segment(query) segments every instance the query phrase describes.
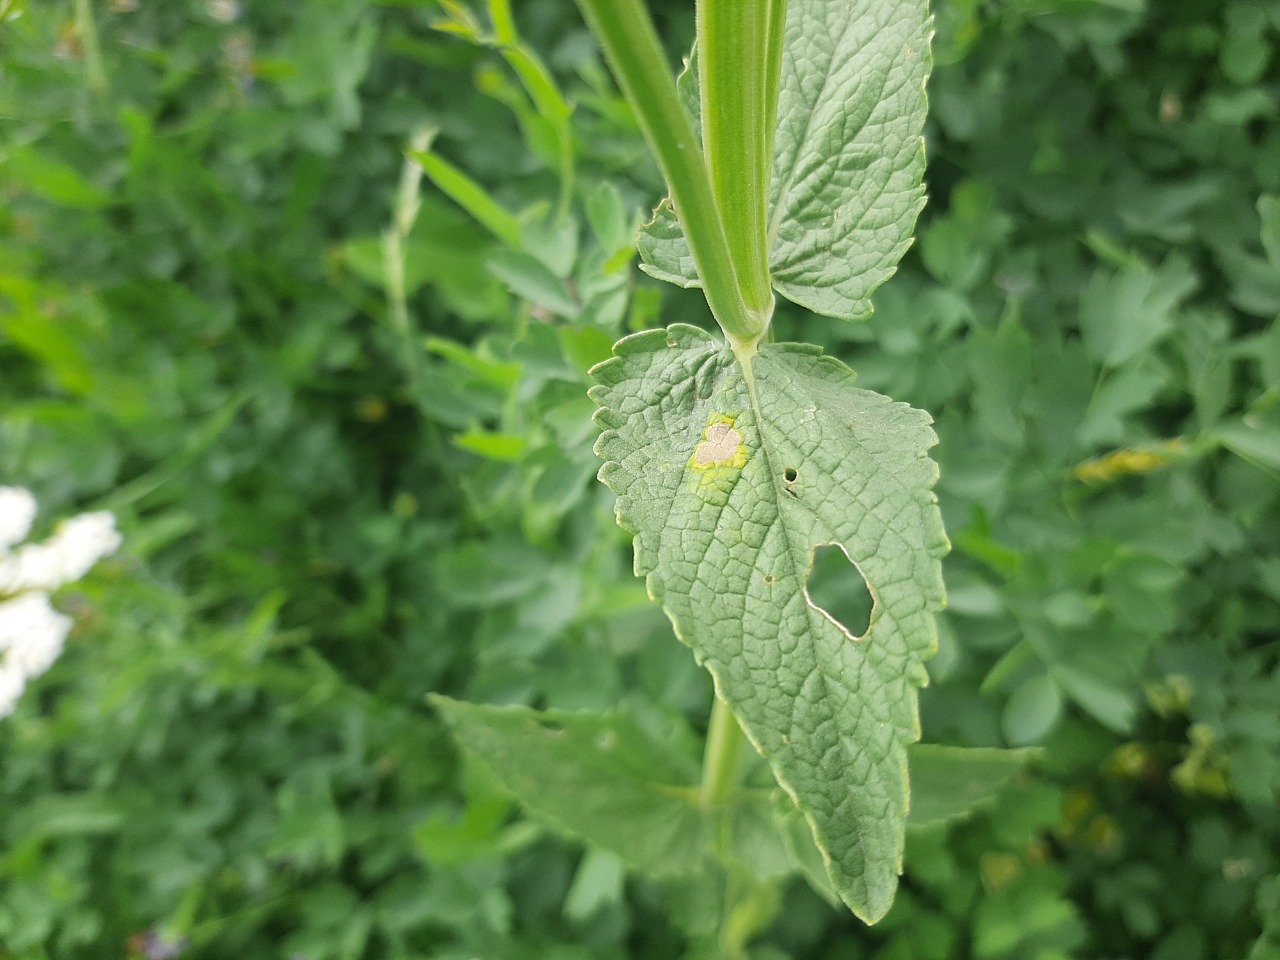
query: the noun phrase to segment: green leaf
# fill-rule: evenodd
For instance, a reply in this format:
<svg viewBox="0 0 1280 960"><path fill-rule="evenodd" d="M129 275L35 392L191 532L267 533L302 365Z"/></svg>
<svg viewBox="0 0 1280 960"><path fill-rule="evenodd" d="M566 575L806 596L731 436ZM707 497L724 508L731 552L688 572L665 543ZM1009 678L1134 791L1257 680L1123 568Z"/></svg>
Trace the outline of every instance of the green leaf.
<svg viewBox="0 0 1280 960"><path fill-rule="evenodd" d="M502 282L515 294L553 313L570 318L577 316L579 308L567 291L562 281L558 278L540 261L530 255L517 251L501 249L491 254L486 261L486 267L492 275Z"/></svg>
<svg viewBox="0 0 1280 960"><path fill-rule="evenodd" d="M1217 425L1212 432L1213 438L1237 455L1272 471L1280 471L1280 414L1259 411Z"/></svg>
<svg viewBox="0 0 1280 960"><path fill-rule="evenodd" d="M651 276L683 288L697 287L701 285L691 251L685 240L670 199L666 197L655 210L652 219L642 227L637 239L637 248L642 260L641 269Z"/></svg>
<svg viewBox="0 0 1280 960"><path fill-rule="evenodd" d="M624 338L615 347L615 358L595 368L591 395L599 405L601 477L618 495L618 522L635 533L636 569L703 665L782 785L796 798L826 856L833 884L856 914L872 921L888 910L900 868L907 801L905 745L919 736L915 689L927 680L922 663L935 650L936 630L932 614L943 598L939 562L947 544L931 487L938 471L925 452L936 442L926 414L853 386L854 373L813 346L771 343L741 363L721 342L693 326L677 325ZM869 632L857 639L808 598L806 585L816 548L837 545L859 567L874 601Z"/></svg>
<svg viewBox="0 0 1280 960"><path fill-rule="evenodd" d="M961 818L994 799L1001 788L1012 779L1037 752L1033 749L1007 750L988 748L966 748L929 744L915 744L909 750L911 793L910 824L917 826Z"/></svg>
<svg viewBox="0 0 1280 960"><path fill-rule="evenodd" d="M1261 221L1261 240L1268 259L1275 268L1280 269L1280 195L1275 196L1261 196L1257 202L1257 208Z"/></svg>
<svg viewBox="0 0 1280 960"><path fill-rule="evenodd" d="M409 151L409 155L421 166L423 172L438 188L462 207L510 249L519 250L522 242L520 222L505 209L475 181L440 157L432 153L419 151Z"/></svg>
<svg viewBox="0 0 1280 960"><path fill-rule="evenodd" d="M1258 914L1264 919L1264 925L1260 935L1251 948L1248 960L1275 960L1280 957L1280 873L1260 882L1256 897Z"/></svg>
<svg viewBox="0 0 1280 960"><path fill-rule="evenodd" d="M849 5L820 0L789 0L770 193L769 248L774 288L787 298L818 313L846 319L864 319L870 312L869 295L894 272L895 265L909 244L914 224L924 202L922 183L925 161L921 134L926 112L924 84L930 70L929 21L924 0L875 0L850 13ZM698 285L697 275L674 210L665 200L644 228L638 244L647 273L682 286ZM688 70L684 80L691 85L696 70Z"/></svg>
<svg viewBox="0 0 1280 960"><path fill-rule="evenodd" d="M74 167L56 158L41 153L30 147L23 147L12 151L0 166L0 174L10 180L12 185L29 190L59 205L76 208L95 209L107 206L111 203L111 195L86 178Z"/></svg>
<svg viewBox="0 0 1280 960"><path fill-rule="evenodd" d="M523 455L526 444L526 438L518 434L498 433L481 430L464 432L454 438L454 445L489 460L504 462L517 462Z"/></svg>
<svg viewBox="0 0 1280 960"><path fill-rule="evenodd" d="M516 363L494 361L482 355L474 348L441 337L429 336L422 342L426 350L443 358L460 369L466 371L482 381L504 391L512 389L519 380L521 369L520 365Z"/></svg>
<svg viewBox="0 0 1280 960"><path fill-rule="evenodd" d="M1173 312L1197 287L1196 275L1188 263L1177 258L1171 258L1154 271L1138 263L1115 274L1096 272L1080 296L1080 323L1085 347L1107 367L1116 367L1148 348L1173 329Z"/></svg>
<svg viewBox="0 0 1280 960"><path fill-rule="evenodd" d="M611 181L603 181L586 191L584 203L586 214L593 233L605 252L610 254L631 246L631 233L634 223L617 187Z"/></svg>
<svg viewBox="0 0 1280 960"><path fill-rule="evenodd" d="M1064 664L1057 664L1051 667L1051 674L1063 691L1078 705L1110 730L1122 734L1131 734L1136 710L1132 697L1124 690L1084 671Z"/></svg>
<svg viewBox="0 0 1280 960"><path fill-rule="evenodd" d="M1150 355L1135 357L1111 376L1100 380L1083 418L1076 431L1076 438L1080 445L1088 447L1104 444L1121 444L1129 434L1126 430L1127 419L1132 415L1149 407L1167 383L1168 374Z"/></svg>
<svg viewBox="0 0 1280 960"><path fill-rule="evenodd" d="M1060 688L1049 674L1040 674L1022 683L1006 703L1002 718L1002 726L1007 739L1014 744L1029 744L1041 740L1057 722L1062 712L1062 700Z"/></svg>
<svg viewBox="0 0 1280 960"><path fill-rule="evenodd" d="M126 818L111 796L88 792L77 793L47 794L41 797L38 804L32 804L12 812L7 818L7 827L13 836L28 842L68 836L87 836L114 833L120 829Z"/></svg>
<svg viewBox="0 0 1280 960"><path fill-rule="evenodd" d="M572 884L565 898L563 912L567 918L576 922L584 922L604 907L622 902L624 895L624 863L614 854L599 848L592 848L587 851L579 865Z"/></svg>
<svg viewBox="0 0 1280 960"><path fill-rule="evenodd" d="M700 869L712 838L712 821L697 801L698 768L695 759L650 735L625 713L603 715L556 710L541 712L518 706L504 707L470 704L433 694L430 699L460 742L488 765L507 788L533 810L568 831L613 852L634 867L656 876Z"/></svg>

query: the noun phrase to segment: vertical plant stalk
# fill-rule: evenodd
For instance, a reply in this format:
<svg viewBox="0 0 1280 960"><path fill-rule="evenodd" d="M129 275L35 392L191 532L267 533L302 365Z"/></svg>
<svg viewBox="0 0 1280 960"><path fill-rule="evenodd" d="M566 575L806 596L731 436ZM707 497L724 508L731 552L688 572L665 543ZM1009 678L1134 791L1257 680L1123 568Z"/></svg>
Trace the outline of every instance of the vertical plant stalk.
<svg viewBox="0 0 1280 960"><path fill-rule="evenodd" d="M664 174L710 308L748 374L757 343L769 333L774 305L768 262L768 198L776 124L786 0L697 0L697 31L704 156L689 118L680 102L643 0L579 0L579 5L596 36ZM706 806L723 805L735 787L744 735L729 706L716 696L709 726L700 796Z"/></svg>
<svg viewBox="0 0 1280 960"><path fill-rule="evenodd" d="M735 267L742 297L749 311L771 319L774 305L768 262L768 193L771 175L786 2L782 0L748 0L742 3L725 0L699 0L697 7L697 41L703 144L713 189Z"/></svg>
<svg viewBox="0 0 1280 960"><path fill-rule="evenodd" d="M704 158L690 119L681 104L651 20L641 0L578 0L582 13L602 47L623 92L635 112L642 131L661 167L713 315L736 349L749 345L752 349L768 325L769 314L751 308L744 299L732 254Z"/></svg>
<svg viewBox="0 0 1280 960"><path fill-rule="evenodd" d="M774 302L768 260L768 194L771 176L785 18L786 0L697 0L697 44L703 144L712 187L734 265L741 296L748 310L764 318L761 333L754 341L734 348L749 377L756 342L770 339ZM705 805L725 803L736 784L744 734L727 704L716 695L705 748L701 797Z"/></svg>
<svg viewBox="0 0 1280 960"><path fill-rule="evenodd" d="M421 204L420 185L423 169L415 156L428 151L436 130L424 127L417 130L412 135L408 155L402 168L400 180L394 202L392 223L383 234L383 254L385 283L391 324L403 342L412 385L416 391L421 382L421 358L419 346L414 335L407 302L406 271L407 254L405 243L416 221Z"/></svg>
<svg viewBox="0 0 1280 960"><path fill-rule="evenodd" d="M728 705L717 695L714 699L704 754L700 800L705 807L721 806L729 799L736 785L744 734Z"/></svg>
<svg viewBox="0 0 1280 960"><path fill-rule="evenodd" d="M89 0L74 0L74 23L76 32L83 49L87 82L90 89L96 93L106 92L109 85L104 65L95 21Z"/></svg>

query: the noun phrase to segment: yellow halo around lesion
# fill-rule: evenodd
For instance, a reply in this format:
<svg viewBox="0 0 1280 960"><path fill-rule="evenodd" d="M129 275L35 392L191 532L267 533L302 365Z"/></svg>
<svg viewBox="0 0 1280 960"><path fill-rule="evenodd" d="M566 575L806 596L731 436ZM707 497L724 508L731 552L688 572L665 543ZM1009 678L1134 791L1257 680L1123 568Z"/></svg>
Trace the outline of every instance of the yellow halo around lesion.
<svg viewBox="0 0 1280 960"><path fill-rule="evenodd" d="M696 470L708 471L723 468L741 469L747 462L748 454L743 433L736 427L734 418L723 414L715 414L710 418L690 459L689 466Z"/></svg>

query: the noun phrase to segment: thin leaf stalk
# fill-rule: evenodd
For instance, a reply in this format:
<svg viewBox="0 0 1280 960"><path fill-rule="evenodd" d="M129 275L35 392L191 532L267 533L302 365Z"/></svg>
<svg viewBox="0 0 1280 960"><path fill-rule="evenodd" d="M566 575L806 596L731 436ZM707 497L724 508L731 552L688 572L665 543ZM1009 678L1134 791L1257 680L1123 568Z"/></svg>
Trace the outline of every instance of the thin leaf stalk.
<svg viewBox="0 0 1280 960"><path fill-rule="evenodd" d="M676 211L693 256L707 301L715 318L731 341L753 345L768 325L769 314L751 308L744 299L733 256L702 151L690 119L679 100L673 80L643 0L578 0L579 6L601 46L666 179Z"/></svg>

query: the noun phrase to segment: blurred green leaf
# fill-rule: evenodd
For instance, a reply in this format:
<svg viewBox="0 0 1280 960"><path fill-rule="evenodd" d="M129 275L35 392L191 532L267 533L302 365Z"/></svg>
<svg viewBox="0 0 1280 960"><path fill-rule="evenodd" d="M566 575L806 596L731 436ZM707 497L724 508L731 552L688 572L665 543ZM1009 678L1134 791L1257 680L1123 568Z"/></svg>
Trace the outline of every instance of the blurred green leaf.
<svg viewBox="0 0 1280 960"><path fill-rule="evenodd" d="M18 147L0 158L0 176L6 177L12 187L31 191L57 204L76 208L95 209L107 206L111 201L111 195L93 183L66 161L39 152L31 147Z"/></svg>
<svg viewBox="0 0 1280 960"><path fill-rule="evenodd" d="M1188 263L1173 257L1154 270L1142 265L1132 265L1116 273L1095 272L1082 292L1080 302L1080 322L1085 344L1093 355L1109 367L1119 366L1168 334L1173 329L1175 309L1196 289L1198 282Z"/></svg>
<svg viewBox="0 0 1280 960"><path fill-rule="evenodd" d="M1059 720L1062 708L1062 700L1059 686L1049 674L1041 674L1022 683L1014 692L1006 704L1002 716L1002 725L1007 741L1016 744L1030 744L1040 742Z"/></svg>
<svg viewBox="0 0 1280 960"><path fill-rule="evenodd" d="M610 850L635 867L655 875L695 871L704 860L712 836L711 821L697 802L697 764L667 744L654 739L623 713L606 716L560 711L536 712L524 707L489 707L433 696L432 701L462 744L489 765L506 786L530 808L565 830Z"/></svg>
<svg viewBox="0 0 1280 960"><path fill-rule="evenodd" d="M500 250L493 253L485 262L488 270L518 296L528 300L536 306L565 317L574 318L580 309L562 283L542 262L529 255L513 250Z"/></svg>
<svg viewBox="0 0 1280 960"><path fill-rule="evenodd" d="M931 744L915 744L908 750L911 788L911 804L908 823L914 827L962 818L989 803L1004 784L1019 773L1036 754L1035 750L1000 750L988 748L962 748Z"/></svg>

